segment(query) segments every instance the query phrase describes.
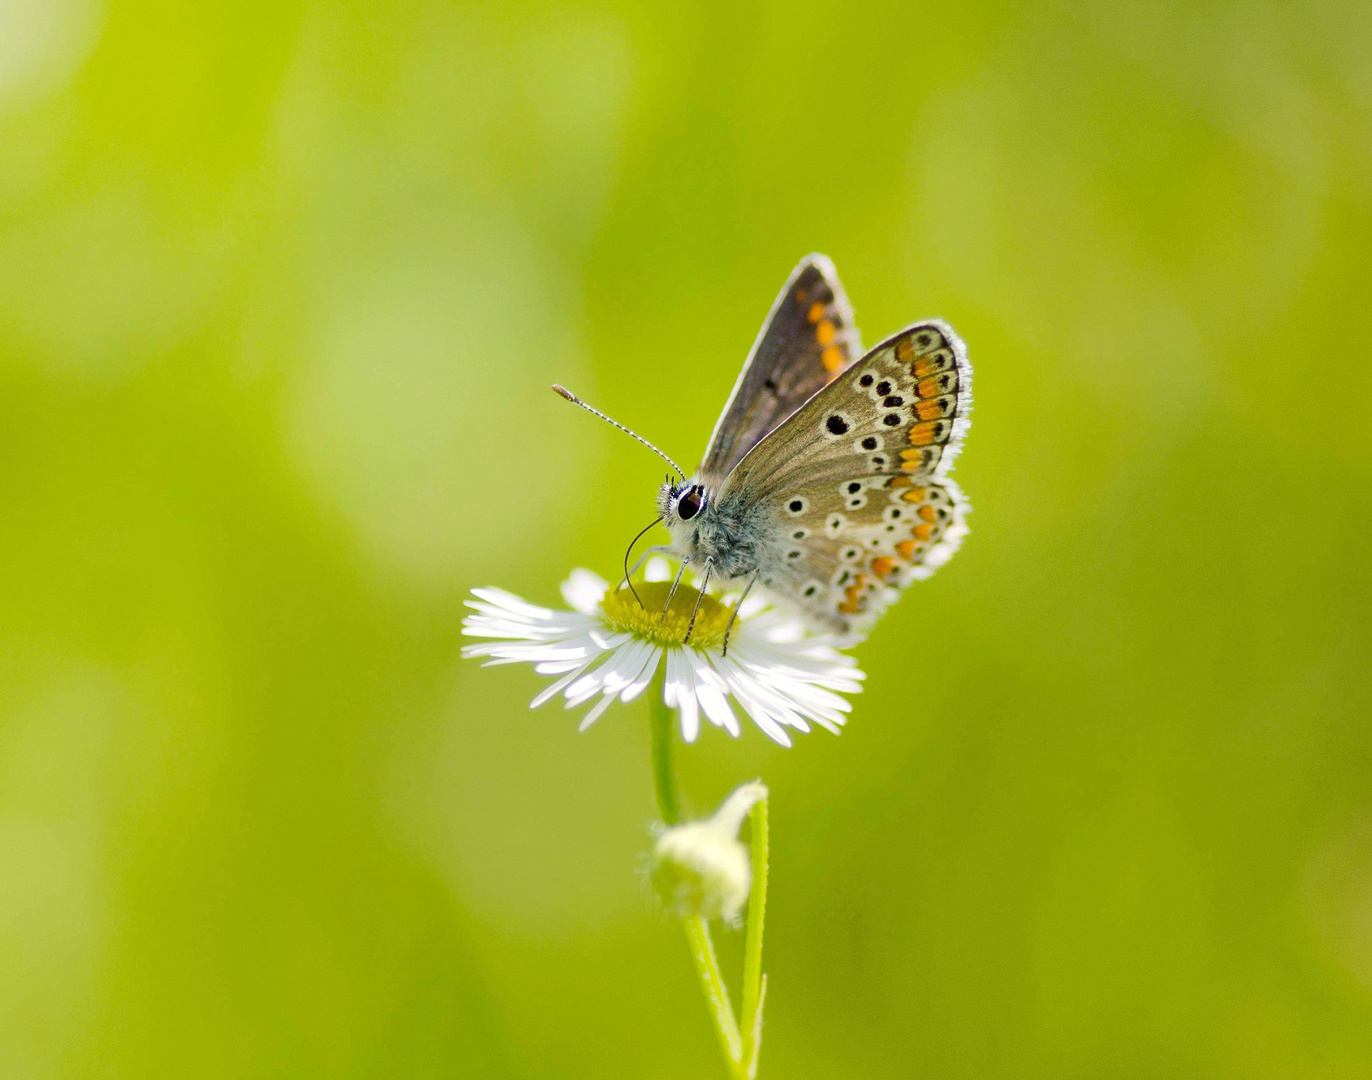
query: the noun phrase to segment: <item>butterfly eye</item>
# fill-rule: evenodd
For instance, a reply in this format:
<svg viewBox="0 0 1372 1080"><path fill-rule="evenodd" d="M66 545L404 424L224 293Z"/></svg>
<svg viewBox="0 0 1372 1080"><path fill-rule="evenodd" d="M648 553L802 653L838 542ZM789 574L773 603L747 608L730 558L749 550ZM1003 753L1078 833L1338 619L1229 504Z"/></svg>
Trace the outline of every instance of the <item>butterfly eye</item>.
<svg viewBox="0 0 1372 1080"><path fill-rule="evenodd" d="M704 495L699 487L693 487L682 496L677 505L677 514L683 520L689 520L695 517L702 507L704 502Z"/></svg>

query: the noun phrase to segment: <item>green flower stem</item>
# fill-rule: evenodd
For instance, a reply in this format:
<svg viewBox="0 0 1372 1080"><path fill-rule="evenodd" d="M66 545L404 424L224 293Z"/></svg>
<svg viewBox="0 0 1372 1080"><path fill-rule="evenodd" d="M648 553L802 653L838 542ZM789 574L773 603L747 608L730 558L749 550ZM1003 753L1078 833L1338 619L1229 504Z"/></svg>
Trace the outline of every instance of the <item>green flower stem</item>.
<svg viewBox="0 0 1372 1080"><path fill-rule="evenodd" d="M650 708L651 753L655 796L659 814L665 824L670 826L680 824L680 811L673 760L673 733L676 722L674 712L663 700L666 664L665 656L648 692Z"/></svg>
<svg viewBox="0 0 1372 1080"><path fill-rule="evenodd" d="M727 988L722 977L707 923L698 915L684 918L683 923L707 1005L714 1020L721 1047L732 1076L740 1080L746 1080L747 1072L743 1062L743 1046L738 1026L731 1009Z"/></svg>
<svg viewBox="0 0 1372 1080"><path fill-rule="evenodd" d="M766 980L761 970L761 962L768 865L768 834L767 799L763 799L752 807L752 858L753 880L748 917L743 988L743 1022L746 1032L746 1042L731 1008L727 987L722 976L707 921L698 915L685 918L683 924L706 1003L712 1017L732 1080L752 1080L756 1077ZM649 694L652 767L655 797L660 816L667 825L678 825L681 817L673 759L675 712L664 703L665 662L654 678Z"/></svg>
<svg viewBox="0 0 1372 1080"><path fill-rule="evenodd" d="M768 799L764 798L754 804L751 813L752 886L747 921L741 1012L745 1054L744 1059L748 1078L756 1075L760 1045L766 978L762 971L762 951L768 881Z"/></svg>

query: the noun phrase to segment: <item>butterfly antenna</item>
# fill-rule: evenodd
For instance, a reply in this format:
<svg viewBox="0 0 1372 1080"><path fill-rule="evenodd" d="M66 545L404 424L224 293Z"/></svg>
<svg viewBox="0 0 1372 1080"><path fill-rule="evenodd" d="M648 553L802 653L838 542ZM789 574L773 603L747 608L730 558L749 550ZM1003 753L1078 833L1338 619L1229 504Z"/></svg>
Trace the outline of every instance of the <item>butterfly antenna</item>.
<svg viewBox="0 0 1372 1080"><path fill-rule="evenodd" d="M629 566L629 558L636 543L650 530L662 521L662 517L658 516L655 520L642 530L635 536L626 550L624 557L624 581L629 587L635 598L639 602L641 609L646 609L632 582Z"/></svg>
<svg viewBox="0 0 1372 1080"><path fill-rule="evenodd" d="M685 477L684 472L672 459L656 446L630 429L580 399L571 392L561 385L555 384L551 388L566 400L582 408L603 420L648 448L665 460L683 481Z"/></svg>

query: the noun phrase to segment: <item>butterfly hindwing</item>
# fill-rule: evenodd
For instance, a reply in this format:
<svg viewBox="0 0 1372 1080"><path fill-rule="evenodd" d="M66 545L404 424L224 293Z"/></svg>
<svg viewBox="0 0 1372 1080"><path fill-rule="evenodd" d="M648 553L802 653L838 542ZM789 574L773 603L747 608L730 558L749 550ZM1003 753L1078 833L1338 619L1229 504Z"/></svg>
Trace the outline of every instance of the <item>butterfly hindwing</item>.
<svg viewBox="0 0 1372 1080"><path fill-rule="evenodd" d="M802 259L776 300L711 437L699 474L708 481L721 481L752 448L827 383L833 381L862 352L851 310L830 260L817 254Z"/></svg>
<svg viewBox="0 0 1372 1080"><path fill-rule="evenodd" d="M958 486L948 477L916 483L903 476L869 478L857 496L847 494L856 480L841 485L844 494L835 496L831 485L800 486L783 506L784 570L773 575L767 588L803 609L814 621L841 631L870 622L895 595L892 591L929 576L956 551L967 531L964 519L969 507ZM798 514L788 508L798 501L804 509ZM861 506L852 505L860 496Z"/></svg>
<svg viewBox="0 0 1372 1080"><path fill-rule="evenodd" d="M780 547L763 582L774 592L799 605L814 621L846 631L875 617L897 589L930 573L955 551L965 531L966 500L947 474L967 427L971 396L971 371L962 342L941 322L924 322L905 329L872 350L756 445L728 478L719 495L769 507Z"/></svg>

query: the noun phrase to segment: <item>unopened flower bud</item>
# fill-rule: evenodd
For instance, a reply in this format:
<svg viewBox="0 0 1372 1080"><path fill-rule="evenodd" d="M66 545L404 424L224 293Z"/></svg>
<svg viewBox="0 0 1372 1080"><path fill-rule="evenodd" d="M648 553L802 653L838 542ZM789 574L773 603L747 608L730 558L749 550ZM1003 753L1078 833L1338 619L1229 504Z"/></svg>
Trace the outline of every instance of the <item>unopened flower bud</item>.
<svg viewBox="0 0 1372 1080"><path fill-rule="evenodd" d="M661 833L655 846L652 873L653 884L669 910L680 916L699 915L707 919L718 918L734 924L748 899L751 886L751 868L748 850L737 837L741 824L755 803L767 796L767 788L759 782L749 782L734 791L711 818L668 828Z"/></svg>

